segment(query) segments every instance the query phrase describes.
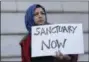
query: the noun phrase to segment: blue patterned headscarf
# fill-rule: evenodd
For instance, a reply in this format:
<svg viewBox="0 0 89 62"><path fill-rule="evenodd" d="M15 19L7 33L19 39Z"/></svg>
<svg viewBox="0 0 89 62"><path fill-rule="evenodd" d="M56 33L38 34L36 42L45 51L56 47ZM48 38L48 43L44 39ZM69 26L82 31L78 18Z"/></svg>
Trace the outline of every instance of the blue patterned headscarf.
<svg viewBox="0 0 89 62"><path fill-rule="evenodd" d="M46 13L45 9L40 5L39 4L35 4L31 6L27 9L25 16L25 23L26 27L30 34L31 34L31 27L35 25L33 17L34 17L34 12L37 7L38 6L42 8L44 10L45 14L46 20L45 24L47 24L47 20Z"/></svg>

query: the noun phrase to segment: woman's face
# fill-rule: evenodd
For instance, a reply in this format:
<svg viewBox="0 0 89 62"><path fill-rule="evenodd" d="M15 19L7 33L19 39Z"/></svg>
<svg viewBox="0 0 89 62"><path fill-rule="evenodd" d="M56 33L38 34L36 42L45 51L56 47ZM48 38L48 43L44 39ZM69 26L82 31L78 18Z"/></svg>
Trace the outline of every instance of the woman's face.
<svg viewBox="0 0 89 62"><path fill-rule="evenodd" d="M34 14L34 20L35 24L42 25L40 24L44 24L46 19L45 18L45 13L43 9L41 8L36 8Z"/></svg>

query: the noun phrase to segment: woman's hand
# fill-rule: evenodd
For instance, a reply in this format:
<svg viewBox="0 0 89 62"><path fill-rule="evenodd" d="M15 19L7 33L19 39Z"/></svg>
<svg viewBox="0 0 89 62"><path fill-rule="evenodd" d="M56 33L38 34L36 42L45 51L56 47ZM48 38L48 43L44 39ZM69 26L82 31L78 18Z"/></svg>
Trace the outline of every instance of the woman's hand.
<svg viewBox="0 0 89 62"><path fill-rule="evenodd" d="M62 60L64 59L69 60L71 59L71 57L67 55L63 55L60 51L57 51L56 54L56 58Z"/></svg>

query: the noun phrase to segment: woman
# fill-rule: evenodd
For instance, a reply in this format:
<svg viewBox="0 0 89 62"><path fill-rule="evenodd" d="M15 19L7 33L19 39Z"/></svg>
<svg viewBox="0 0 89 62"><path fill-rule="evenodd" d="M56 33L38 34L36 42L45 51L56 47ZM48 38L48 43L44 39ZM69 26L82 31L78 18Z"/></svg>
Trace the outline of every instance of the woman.
<svg viewBox="0 0 89 62"><path fill-rule="evenodd" d="M25 21L26 27L29 33L20 43L21 47L21 52L22 50L21 54L22 52L22 62L77 62L77 57L79 56L75 55L64 55L59 51L60 52L56 52L56 57L48 56L41 57L31 58L31 27L34 26L42 25L49 24L47 21L46 12L44 8L40 5L39 4L35 4L31 6L31 8L30 6L26 12L25 19Z"/></svg>

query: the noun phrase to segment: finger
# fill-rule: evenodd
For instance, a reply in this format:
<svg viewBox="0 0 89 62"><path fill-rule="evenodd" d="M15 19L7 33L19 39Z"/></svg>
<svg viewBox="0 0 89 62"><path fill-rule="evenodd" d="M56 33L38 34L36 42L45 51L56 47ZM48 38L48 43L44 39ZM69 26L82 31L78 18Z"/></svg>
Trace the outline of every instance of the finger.
<svg viewBox="0 0 89 62"><path fill-rule="evenodd" d="M58 52L56 50L55 54L56 53L55 57L59 56L58 55Z"/></svg>
<svg viewBox="0 0 89 62"><path fill-rule="evenodd" d="M59 49L58 51L60 56L64 56L60 51Z"/></svg>
<svg viewBox="0 0 89 62"><path fill-rule="evenodd" d="M57 50L56 52L56 58L57 56Z"/></svg>
<svg viewBox="0 0 89 62"><path fill-rule="evenodd" d="M57 52L56 56L60 58L60 54L61 53Z"/></svg>
<svg viewBox="0 0 89 62"><path fill-rule="evenodd" d="M59 52L57 50L56 53L56 58L60 58Z"/></svg>
<svg viewBox="0 0 89 62"><path fill-rule="evenodd" d="M61 53L59 49L58 51L58 55L61 55Z"/></svg>
<svg viewBox="0 0 89 62"><path fill-rule="evenodd" d="M64 57L65 59L70 60L72 58L70 56L66 55Z"/></svg>
<svg viewBox="0 0 89 62"><path fill-rule="evenodd" d="M59 59L63 59L63 56L60 51L56 51L56 58Z"/></svg>
<svg viewBox="0 0 89 62"><path fill-rule="evenodd" d="M63 55L59 49L58 51L60 59L63 59Z"/></svg>

